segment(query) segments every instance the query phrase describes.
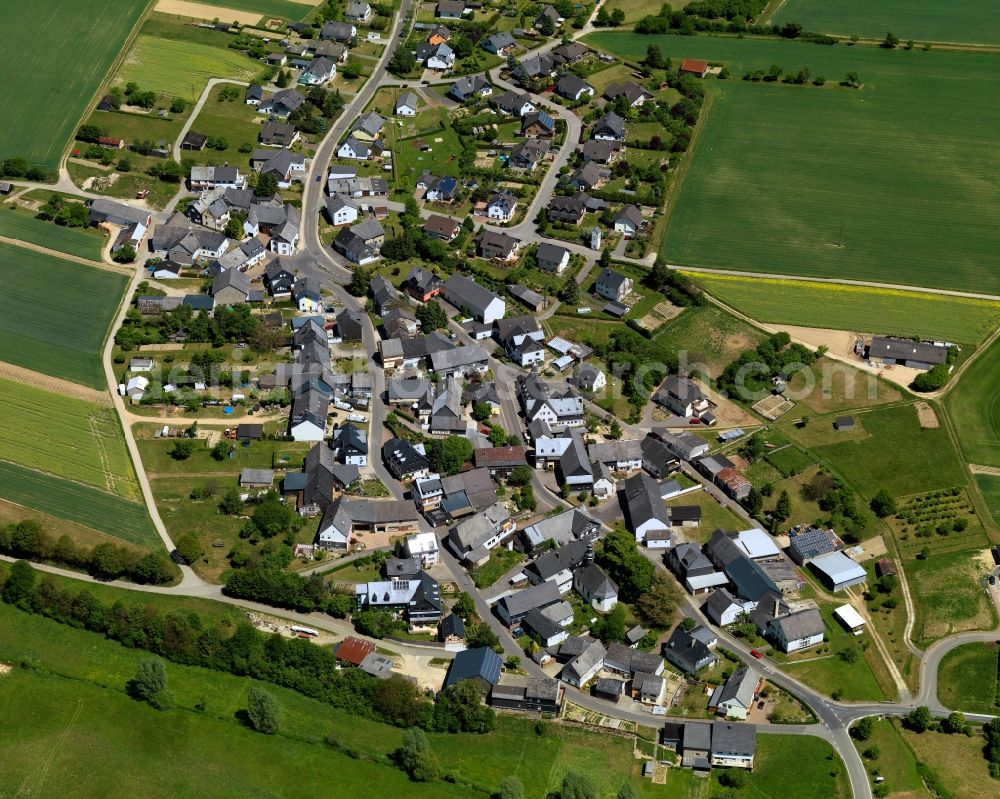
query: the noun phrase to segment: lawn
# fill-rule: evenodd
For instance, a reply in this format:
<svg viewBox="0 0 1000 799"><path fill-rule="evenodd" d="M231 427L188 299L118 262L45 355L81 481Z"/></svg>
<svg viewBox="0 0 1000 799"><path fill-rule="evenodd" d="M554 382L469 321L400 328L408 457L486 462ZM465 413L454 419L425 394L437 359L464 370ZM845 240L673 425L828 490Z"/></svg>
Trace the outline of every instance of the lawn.
<svg viewBox="0 0 1000 799"><path fill-rule="evenodd" d="M865 0L788 0L775 15L774 22L780 24L789 21L800 22L806 30L846 36L857 35L862 37L883 39L887 31L891 31L903 40L913 39L922 41L987 44L1000 44L1000 23L995 14L996 7L992 0L953 0L948 3L935 3L922 0L881 0L874 4Z"/></svg>
<svg viewBox="0 0 1000 799"><path fill-rule="evenodd" d="M970 630L990 629L996 624L995 611L980 582L988 569L979 549L945 553L940 553L923 560L909 560L904 565L917 612L911 639L920 646L954 633Z"/></svg>
<svg viewBox="0 0 1000 799"><path fill-rule="evenodd" d="M667 505L671 507L684 506L699 506L702 511L702 518L699 527L682 529L682 534L685 538L702 543L708 540L712 533L719 528L733 532L745 529L751 525L729 509L723 506L703 490L699 490L668 501Z"/></svg>
<svg viewBox="0 0 1000 799"><path fill-rule="evenodd" d="M119 137L129 143L142 140L150 140L158 145L161 141L171 147L181 131L188 112L179 115L168 112L167 118L160 117L154 110L147 115L114 111L95 111L85 123L101 128L104 135ZM169 102L164 102L161 97L160 105L169 106ZM77 147L86 148L84 144L78 142ZM188 111L193 107L189 104Z"/></svg>
<svg viewBox="0 0 1000 799"><path fill-rule="evenodd" d="M486 588L492 585L505 574L524 559L524 555L517 551L504 548L496 548L490 554L490 559L482 566L476 569L473 575L473 581L478 588Z"/></svg>
<svg viewBox="0 0 1000 799"><path fill-rule="evenodd" d="M510 773L522 780L528 797L541 797L558 787L564 772L572 767L593 777L602 796L613 793L628 774L642 797L660 795L640 783L631 740L550 724L539 735L531 719L500 716L497 731L483 736L433 734L428 736L444 767L477 787L452 788L439 782L424 792L393 768L347 758L323 743L329 734L340 745L379 756L390 754L401 742L402 730L353 716L285 689L267 685L284 709L282 728L274 738L247 732L233 716L243 706L250 679L169 663L166 674L175 709L160 714L125 697L124 686L147 653L126 648L98 636L0 605L0 661L32 663L33 672L17 668L0 682L0 713L22 719L15 737L0 730L0 747L12 754L0 763L0 792L40 774L39 762L59 739L59 767L50 771L44 786L54 795L149 796L185 795L214 796L330 796L330 784L338 785L336 796L363 795L366 785L378 783L396 796L461 797L487 795ZM78 795L62 789L57 781L77 772L85 787ZM266 777L245 769L249 757L269 764ZM81 761L94 748L99 759L114 757L114 763ZM161 755L166 750L173 752L176 769L166 768ZM69 736L66 729L78 707L80 712ZM172 606L174 597L158 599ZM113 590L96 585L94 592Z"/></svg>
<svg viewBox="0 0 1000 799"><path fill-rule="evenodd" d="M128 282L126 276L65 261L56 257L0 242L0 279L5 287L0 297L0 360L100 389L107 388L100 357L100 351Z"/></svg>
<svg viewBox="0 0 1000 799"><path fill-rule="evenodd" d="M82 524L134 544L149 547L159 546L160 542L144 505L121 498L85 485L49 475L0 460L0 496L13 502Z"/></svg>
<svg viewBox="0 0 1000 799"><path fill-rule="evenodd" d="M736 309L762 322L904 336L914 336L958 342L978 343L992 332L1000 322L1000 302L932 294L921 292L796 280L781 280L706 273L687 273L709 293Z"/></svg>
<svg viewBox="0 0 1000 799"><path fill-rule="evenodd" d="M16 239L70 255L100 262L104 239L101 233L92 228L76 229L59 226L51 222L38 219L28 212L20 212L5 208L0 208L0 236Z"/></svg>
<svg viewBox="0 0 1000 799"><path fill-rule="evenodd" d="M716 306L708 305L688 309L662 327L653 339L654 343L685 357L688 371L708 371L712 377L718 377L724 367L745 350L753 347L764 338L765 334Z"/></svg>
<svg viewBox="0 0 1000 799"><path fill-rule="evenodd" d="M908 799L934 799L923 783L913 752L902 739L897 721L890 719L880 719L875 722L873 734L866 742L855 741L855 745L861 753L873 748L877 751L878 757L871 759L865 758L866 767L873 775L877 774L883 777L890 792L889 796L904 796Z"/></svg>
<svg viewBox="0 0 1000 799"><path fill-rule="evenodd" d="M649 45L657 44L669 58L694 57L725 62L736 79L747 70L777 66L790 73L808 64L813 75L829 78L826 88L748 83L738 80L709 82L715 99L676 202L661 251L672 264L839 278L1000 293L1000 275L987 266L1000 244L1000 231L991 221L990 203L1000 187L1000 154L988 146L1000 120L1000 107L980 108L979 98L1000 93L1000 56L939 51L923 52L886 51L870 47L819 47L813 44L759 38L648 36L604 31L584 38L588 42L637 59ZM842 89L834 84L852 71L859 75L863 90Z"/></svg>
<svg viewBox="0 0 1000 799"><path fill-rule="evenodd" d="M981 353L960 377L945 400L946 408L959 434L960 446L967 461L974 464L1000 467L1000 340Z"/></svg>
<svg viewBox="0 0 1000 799"><path fill-rule="evenodd" d="M193 102L198 98L210 78L231 78L249 81L262 71L260 64L251 60L244 52L226 47L159 37L141 33L116 74L114 82L121 83L132 81L137 82L144 89Z"/></svg>
<svg viewBox="0 0 1000 799"><path fill-rule="evenodd" d="M4 412L0 417L0 458L89 485L132 500L138 499L139 491L119 422L112 408L0 378L0 395L3 399Z"/></svg>
<svg viewBox="0 0 1000 799"><path fill-rule="evenodd" d="M217 86L211 93L209 98L192 125L192 129L206 136L223 139L227 142L228 148L224 150L207 148L201 151L184 151L183 159L201 163L247 163L249 156L245 153L239 153L240 145L248 145L255 149L259 147L258 138L260 127L255 121L264 119L262 115L257 114L255 107L246 105L241 98L234 101L223 102L218 99L225 86Z"/></svg>
<svg viewBox="0 0 1000 799"><path fill-rule="evenodd" d="M994 643L971 643L953 649L942 660L939 667L937 693L939 701L947 708L970 713L997 714L1000 706L1000 686L997 681L1000 676L1000 662L998 658L998 646Z"/></svg>
<svg viewBox="0 0 1000 799"><path fill-rule="evenodd" d="M182 476L189 474L217 473L221 476L229 475L235 480L241 470L245 468L279 469L283 468L294 471L301 469L308 444L285 441L255 441L246 447L237 445L232 459L218 460L212 457L210 450L203 441L197 441L192 455L184 461L178 461L169 456L176 440L151 438L154 427L141 425L135 431L141 457L147 472L153 475L165 475Z"/></svg>
<svg viewBox="0 0 1000 799"><path fill-rule="evenodd" d="M120 174L113 169L102 169L95 164L67 162L67 170L70 177L77 186L83 188L86 179L107 177L111 174L119 174L114 184L104 187L88 184L86 190L98 195L126 200L133 200L139 192L147 192L146 202L151 208L162 209L174 196L178 190L178 184L160 180L148 174L148 170L157 159L140 157L132 154L127 156L132 164L132 171Z"/></svg>
<svg viewBox="0 0 1000 799"><path fill-rule="evenodd" d="M753 772L748 772L748 787L740 791L739 795L755 796L761 799L811 799L816 796L825 799L845 799L850 796L849 782L841 759L827 742L817 737L805 735L762 734L757 737L756 753ZM720 786L719 777L727 770L718 768L712 772L711 783L718 790ZM788 777L794 773L794 780Z"/></svg>
<svg viewBox="0 0 1000 799"><path fill-rule="evenodd" d="M80 120L137 22L149 4L150 0L78 0L74 2L25 3L7 2L0 5L0 26L8 43L0 57L0 69L5 79L4 106L7 111L6 133L0 134L0 158L20 156L48 170L55 169Z"/></svg>
<svg viewBox="0 0 1000 799"><path fill-rule="evenodd" d="M415 187L416 182L424 170L429 170L436 176L448 175L461 177L458 165L458 158L462 150L461 139L451 126L446 124L448 117L448 109L436 109L431 111L423 112L417 119L427 115L440 122L440 126L418 137L403 139L390 138L394 155L395 181L397 186L411 192ZM421 151L422 144L431 147L430 151ZM431 122L427 122L423 128L432 127Z"/></svg>
<svg viewBox="0 0 1000 799"><path fill-rule="evenodd" d="M913 405L901 405L864 412L855 416L856 430L841 442L815 446L814 451L827 461L866 499L883 488L898 497L932 490L966 485L967 480L956 452L944 428L921 428ZM822 427L818 422L800 432L792 429L785 432L796 438L807 439L813 427Z"/></svg>

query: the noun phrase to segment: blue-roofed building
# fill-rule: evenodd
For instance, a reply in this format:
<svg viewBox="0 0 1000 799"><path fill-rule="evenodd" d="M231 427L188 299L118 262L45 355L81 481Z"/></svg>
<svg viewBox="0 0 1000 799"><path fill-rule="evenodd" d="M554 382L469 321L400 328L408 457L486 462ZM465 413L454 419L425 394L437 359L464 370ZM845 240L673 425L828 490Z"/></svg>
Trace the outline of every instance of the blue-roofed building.
<svg viewBox="0 0 1000 799"><path fill-rule="evenodd" d="M759 564L742 554L730 562L725 568L725 573L740 596L750 601L757 601L769 592L781 595L780 589Z"/></svg>
<svg viewBox="0 0 1000 799"><path fill-rule="evenodd" d="M502 664L501 658L493 650L486 647L481 647L474 649L468 649L456 654L445 680L444 684L445 688L467 679L479 680L487 690L499 682Z"/></svg>

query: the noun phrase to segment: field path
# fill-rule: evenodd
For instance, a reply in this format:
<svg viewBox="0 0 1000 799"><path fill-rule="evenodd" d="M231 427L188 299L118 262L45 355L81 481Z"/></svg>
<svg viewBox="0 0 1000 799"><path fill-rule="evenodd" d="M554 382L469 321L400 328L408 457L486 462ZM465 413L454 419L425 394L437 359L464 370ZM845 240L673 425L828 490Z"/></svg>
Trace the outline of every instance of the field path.
<svg viewBox="0 0 1000 799"><path fill-rule="evenodd" d="M1000 467L980 465L976 464L969 464L968 467L973 474L980 474L1000 476Z"/></svg>
<svg viewBox="0 0 1000 799"><path fill-rule="evenodd" d="M49 391L109 407L112 403L109 393L24 368L4 361L0 361L0 377Z"/></svg>
<svg viewBox="0 0 1000 799"><path fill-rule="evenodd" d="M54 250L38 245L0 235L0 242L31 250L63 260L120 274L132 275L132 269L88 259Z"/></svg>

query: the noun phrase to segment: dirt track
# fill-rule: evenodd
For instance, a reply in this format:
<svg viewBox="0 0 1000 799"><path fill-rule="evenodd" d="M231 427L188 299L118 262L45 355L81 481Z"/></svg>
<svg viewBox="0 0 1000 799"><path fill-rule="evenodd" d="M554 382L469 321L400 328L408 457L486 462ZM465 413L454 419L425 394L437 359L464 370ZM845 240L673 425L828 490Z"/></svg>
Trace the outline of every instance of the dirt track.
<svg viewBox="0 0 1000 799"><path fill-rule="evenodd" d="M60 394L106 406L112 405L110 395L105 391L101 391L5 362L0 361L0 377Z"/></svg>

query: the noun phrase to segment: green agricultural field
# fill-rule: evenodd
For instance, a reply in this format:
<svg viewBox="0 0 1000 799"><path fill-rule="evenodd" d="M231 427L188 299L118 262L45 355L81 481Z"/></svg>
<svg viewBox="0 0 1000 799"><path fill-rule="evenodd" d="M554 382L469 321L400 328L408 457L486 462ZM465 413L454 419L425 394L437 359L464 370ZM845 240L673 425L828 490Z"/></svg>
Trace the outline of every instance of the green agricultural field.
<svg viewBox="0 0 1000 799"><path fill-rule="evenodd" d="M958 342L977 343L992 333L1000 322L1000 303L983 300L910 291L799 280L783 280L688 272L706 291L736 309L762 322L851 331L914 336Z"/></svg>
<svg viewBox="0 0 1000 799"><path fill-rule="evenodd" d="M0 496L15 503L79 523L137 545L149 547L159 546L160 542L144 505L126 500L103 491L0 460Z"/></svg>
<svg viewBox="0 0 1000 799"><path fill-rule="evenodd" d="M920 646L951 634L964 631L992 629L996 624L996 615L992 604L979 582L989 569L981 555L984 550L976 549L947 553L937 553L924 560L912 560L904 564L910 584L910 590L916 604L917 617L913 631L913 640Z"/></svg>
<svg viewBox="0 0 1000 799"><path fill-rule="evenodd" d="M35 218L27 212L19 212L0 207L0 236L19 240L77 257L100 261L104 238L96 229L89 228L81 230L59 226L53 223Z"/></svg>
<svg viewBox="0 0 1000 799"><path fill-rule="evenodd" d="M134 81L144 89L174 97L180 97L193 102L198 98L210 78L229 78L250 81L261 71L260 64L253 61L242 51L193 42L156 37L141 32L115 77L115 81L120 83Z"/></svg>
<svg viewBox="0 0 1000 799"><path fill-rule="evenodd" d="M0 417L0 459L10 461L58 476L81 482L128 499L138 499L139 491L118 420L112 408L43 390L21 383L0 379L0 395L3 399L4 412Z"/></svg>
<svg viewBox="0 0 1000 799"><path fill-rule="evenodd" d="M988 267L1000 245L1000 229L992 222L991 203L1000 188L1000 153L989 145L1000 122L1000 106L982 105L980 98L1000 94L1000 56L951 52L886 51L871 47L830 46L758 38L648 36L604 31L584 40L630 58L641 58L649 44L656 44L670 58L696 57L726 63L736 80L707 82L714 99L674 208L660 252L670 261L682 265L865 280L1000 294L1000 275ZM829 79L826 87L746 83L738 79L747 69L768 69L774 64L790 73L808 65L813 75ZM864 85L862 90L842 89L834 84L853 70Z"/></svg>
<svg viewBox="0 0 1000 799"><path fill-rule="evenodd" d="M4 107L10 111L0 137L0 158L20 156L48 170L55 169L81 118L150 0L78 0L72 3L27 3L7 2L0 5L0 25L7 43L0 55L0 71L4 76ZM11 109L22 109L23 113L13 113Z"/></svg>
<svg viewBox="0 0 1000 799"><path fill-rule="evenodd" d="M634 759L631 740L551 724L539 735L531 719L500 716L497 731L483 736L436 734L427 736L445 768L471 785L455 787L443 782L426 787L410 782L395 767L349 758L325 743L329 735L338 745L364 751L381 760L401 744L402 730L357 717L277 686L266 686L283 707L282 729L273 737L248 732L233 715L243 707L252 680L199 668L167 663L167 677L175 708L162 713L127 698L123 688L147 653L121 646L93 634L0 605L0 662L32 664L32 671L17 668L0 681L0 713L25 720L14 735L0 730L0 747L12 755L0 761L0 792L11 793L7 786L39 786L40 764L59 740L59 768L50 769L43 785L51 795L148 796L289 796L293 784L295 797L329 797L332 783L346 796L362 795L375 782L399 797L489 797L506 775L515 774L524 784L527 797L541 797L556 789L567 769L583 771L594 779L602 796L610 795L629 777L641 797L658 797L664 790L638 779L639 762ZM264 775L245 769L249 758L269 764ZM174 752L173 766L162 761L163 750ZM94 585L93 593L128 593ZM61 782L73 774L76 793ZM64 734L75 713L72 735ZM173 609L176 598L161 599Z"/></svg>
<svg viewBox="0 0 1000 799"><path fill-rule="evenodd" d="M983 474L975 474L975 480L982 495L985 500L994 519L994 523L1000 526L1000 476Z"/></svg>
<svg viewBox="0 0 1000 799"><path fill-rule="evenodd" d="M868 38L884 38L887 31L891 31L904 41L911 39L922 41L987 44L1000 44L1000 22L997 18L995 4L990 0L953 0L947 3L936 3L923 0L879 0L878 4L863 0L788 0L775 15L774 22L778 24L790 21L800 22L807 30L845 36L856 35Z"/></svg>
<svg viewBox="0 0 1000 799"><path fill-rule="evenodd" d="M896 497L945 488L966 486L967 479L957 454L944 428L925 429L920 427L913 405L901 405L857 414L855 418L863 429L854 433L854 437L841 442L814 446L813 450L824 460L830 463L866 500L883 487ZM789 430L785 433L799 439L797 431ZM803 437L809 433L813 425L803 430Z"/></svg>
<svg viewBox="0 0 1000 799"><path fill-rule="evenodd" d="M0 242L0 277L5 289L0 295L0 359L34 370L101 389L107 388L99 353L128 282L127 277L109 271L68 262L55 257Z"/></svg>
<svg viewBox="0 0 1000 799"><path fill-rule="evenodd" d="M979 356L960 377L945 400L945 405L958 432L961 448L968 463L1000 467L1000 341L996 341Z"/></svg>
<svg viewBox="0 0 1000 799"><path fill-rule="evenodd" d="M1000 676L1000 660L998 656L998 646L994 643L971 643L954 649L943 658L938 669L938 699L949 709L972 713L997 714L1000 700L1000 686L997 681Z"/></svg>

